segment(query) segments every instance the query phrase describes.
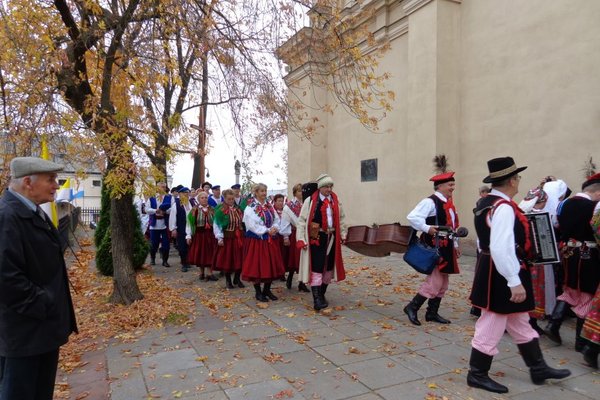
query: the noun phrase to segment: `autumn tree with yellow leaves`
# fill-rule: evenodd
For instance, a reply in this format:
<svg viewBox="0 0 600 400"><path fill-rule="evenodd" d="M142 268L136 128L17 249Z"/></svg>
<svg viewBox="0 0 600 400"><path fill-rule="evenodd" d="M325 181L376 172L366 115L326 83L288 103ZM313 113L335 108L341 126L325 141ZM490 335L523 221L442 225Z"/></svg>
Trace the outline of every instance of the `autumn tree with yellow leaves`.
<svg viewBox="0 0 600 400"><path fill-rule="evenodd" d="M66 157L94 161L106 172L104 181L111 193L111 229L114 276L111 301L128 304L142 297L132 265L132 204L135 178L140 176L140 166L152 164L156 181L165 178L168 163L177 153L188 153L194 157L205 151L198 143L198 131L187 122L202 109L206 117L208 110L227 110L234 127L234 135L247 155L258 146L277 141L290 132L309 137L318 126L318 121L304 119L306 105L302 98L288 98L281 76L283 67L274 56L279 49L278 56L286 62L311 68L311 84L331 91L335 103L318 105L329 112L340 104L370 129L376 130L378 120L389 108L393 94L382 87L387 76L375 74L377 58L386 48L386 43L378 43L368 29L374 11L367 6L353 11L333 0L322 1L290 0L267 2L260 0L44 0L32 2L23 0L2 1L0 5L0 119L0 131L11 156L31 154L43 133L52 141L64 136L77 145L67 152ZM3 156L5 181L9 157ZM308 27L303 27L307 9L310 17ZM302 52L292 51L301 44Z"/></svg>

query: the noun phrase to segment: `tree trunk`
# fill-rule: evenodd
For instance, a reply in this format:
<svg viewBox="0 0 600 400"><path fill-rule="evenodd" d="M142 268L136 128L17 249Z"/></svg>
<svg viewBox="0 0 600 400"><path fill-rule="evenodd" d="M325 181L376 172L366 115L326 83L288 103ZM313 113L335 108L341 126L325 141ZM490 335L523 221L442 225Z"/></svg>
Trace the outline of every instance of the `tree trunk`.
<svg viewBox="0 0 600 400"><path fill-rule="evenodd" d="M132 194L127 194L117 198L111 198L111 233L113 268L113 292L110 297L110 302L128 305L143 298L143 296L137 284L135 272L133 266L133 241L132 241L135 222L133 216L132 210L133 198Z"/></svg>

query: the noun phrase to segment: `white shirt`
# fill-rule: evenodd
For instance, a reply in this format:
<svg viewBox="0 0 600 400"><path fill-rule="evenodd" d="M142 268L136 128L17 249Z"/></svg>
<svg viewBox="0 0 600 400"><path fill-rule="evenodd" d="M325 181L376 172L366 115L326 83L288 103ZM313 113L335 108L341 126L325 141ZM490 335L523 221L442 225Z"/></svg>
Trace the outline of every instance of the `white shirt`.
<svg viewBox="0 0 600 400"><path fill-rule="evenodd" d="M164 215L164 218L160 219L156 219L155 225L148 228L151 230L157 230L166 229L167 227L166 219L168 218L168 215ZM145 210L148 215L155 215L158 208L156 209L152 208L151 205L150 199L148 199L145 206ZM160 207L165 196L165 195L160 196L155 196L157 207ZM167 214L170 212L170 208L164 212ZM174 201L174 197L171 197L171 200Z"/></svg>
<svg viewBox="0 0 600 400"><path fill-rule="evenodd" d="M326 211L327 219L327 225L329 228L333 228L333 219L332 208L333 200L331 196L327 197L321 194L319 194L320 200L323 201L327 198L329 200L329 204Z"/></svg>
<svg viewBox="0 0 600 400"><path fill-rule="evenodd" d="M259 217L255 211L255 207L258 203L258 200L255 200L255 203L251 206L246 207L244 211L243 221L246 227L246 230L250 231L256 235L261 236L268 232L270 228L267 228L263 220ZM276 227L279 232L280 224L280 218L275 211L272 227Z"/></svg>
<svg viewBox="0 0 600 400"><path fill-rule="evenodd" d="M488 223L490 226L490 253L497 270L508 282L508 287L514 287L522 284L519 275L521 267L516 255L514 231L515 217L514 208L507 204L501 204L494 210ZM511 200L507 195L493 188L490 194L498 196L510 202Z"/></svg>
<svg viewBox="0 0 600 400"><path fill-rule="evenodd" d="M283 210L282 222L282 226L284 223L289 224L294 227L296 227L298 222L298 218L299 218L290 208L286 203ZM293 202L296 203L300 203L299 199L294 199Z"/></svg>
<svg viewBox="0 0 600 400"><path fill-rule="evenodd" d="M177 208L176 203L174 198L173 203L170 209L169 216L169 230L174 232L177 228ZM186 239L191 239L191 228L187 222L187 216L193 207L189 203L186 205L182 203L184 209L186 214Z"/></svg>
<svg viewBox="0 0 600 400"><path fill-rule="evenodd" d="M426 223L426 218L431 217L435 217L436 213L436 209L434 201L428 197L419 202L411 212L407 216L408 221L413 229L423 232L428 233L431 226ZM456 217L453 210L449 210L451 221L451 225L454 230L456 227ZM445 203L449 200L444 195L437 191L433 194ZM454 238L454 244L456 248L458 245L458 238Z"/></svg>

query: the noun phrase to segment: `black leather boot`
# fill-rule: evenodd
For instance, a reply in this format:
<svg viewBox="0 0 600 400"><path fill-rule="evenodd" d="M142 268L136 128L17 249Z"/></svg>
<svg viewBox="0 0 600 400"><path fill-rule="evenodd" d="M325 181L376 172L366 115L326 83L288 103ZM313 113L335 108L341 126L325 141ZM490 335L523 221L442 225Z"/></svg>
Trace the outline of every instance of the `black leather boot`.
<svg viewBox="0 0 600 400"><path fill-rule="evenodd" d="M559 331L569 306L566 302L562 301L558 301L555 306L550 321L545 328L544 332L549 339L558 344L562 344L562 339L561 339Z"/></svg>
<svg viewBox="0 0 600 400"><path fill-rule="evenodd" d="M586 340L586 344L583 349L582 352L585 363L592 368L598 369L598 356L600 352L600 346L594 343L587 341Z"/></svg>
<svg viewBox="0 0 600 400"><path fill-rule="evenodd" d="M321 287L319 286L311 286L311 290L313 297L314 304L314 308L317 312L318 311L327 307L323 302L322 302L320 293Z"/></svg>
<svg viewBox="0 0 600 400"><path fill-rule="evenodd" d="M449 324L452 322L442 317L438 314L439 307L442 299L439 297L428 300L428 305L425 317L427 322L435 322L443 324Z"/></svg>
<svg viewBox="0 0 600 400"><path fill-rule="evenodd" d="M471 387L483 389L490 392L499 393L507 393L508 389L507 387L498 383L490 378L488 374L494 356L492 356L485 354L473 348L472 349L469 365L470 369L467 376L467 384Z"/></svg>
<svg viewBox="0 0 600 400"><path fill-rule="evenodd" d="M244 288L245 286L242 282L240 278L241 273L240 271L236 271L234 277L233 284L238 286L240 288Z"/></svg>
<svg viewBox="0 0 600 400"><path fill-rule="evenodd" d="M150 265L156 265L156 253L152 254L151 252L150 256L151 262L150 260Z"/></svg>
<svg viewBox="0 0 600 400"><path fill-rule="evenodd" d="M169 262L168 264L169 252L167 251L161 251L162 259L162 266L165 267L169 268L170 266Z"/></svg>
<svg viewBox="0 0 600 400"><path fill-rule="evenodd" d="M261 290L260 284L254 284L255 292L255 299L261 302L268 302L268 298L265 296Z"/></svg>
<svg viewBox="0 0 600 400"><path fill-rule="evenodd" d="M555 369L548 366L544 360L539 344L539 340L537 338L527 343L519 344L518 347L524 360L526 365L530 368L530 374L532 382L537 385L543 384L546 379L562 379L571 375L571 371L567 369Z"/></svg>
<svg viewBox="0 0 600 400"><path fill-rule="evenodd" d="M541 336L545 334L544 330L537 324L537 319L533 317L530 317L529 322L530 326Z"/></svg>
<svg viewBox="0 0 600 400"><path fill-rule="evenodd" d="M291 289L293 280L294 271L289 271L288 274L286 281L286 287L289 289Z"/></svg>
<svg viewBox="0 0 600 400"><path fill-rule="evenodd" d="M304 282L299 282L298 287L298 291L303 292L310 292L310 291Z"/></svg>
<svg viewBox="0 0 600 400"><path fill-rule="evenodd" d="M330 305L325 297L325 295L328 285L329 284L322 284L320 293L321 295L321 300L323 304L327 307Z"/></svg>
<svg viewBox="0 0 600 400"><path fill-rule="evenodd" d="M421 323L418 319L417 313L420 308L423 304L427 298L417 293L415 296L407 306L405 306L403 310L407 315L411 323L415 325L421 325Z"/></svg>
<svg viewBox="0 0 600 400"><path fill-rule="evenodd" d="M581 332L585 321L586 320L581 318L577 318L576 325L576 330L575 347L575 351L580 352L581 352L586 344L586 340L581 337Z"/></svg>
<svg viewBox="0 0 600 400"><path fill-rule="evenodd" d="M274 301L278 300L278 296L277 298L271 291L271 282L268 282L264 284L263 293L264 296L273 301Z"/></svg>
<svg viewBox="0 0 600 400"><path fill-rule="evenodd" d="M226 287L228 289L233 289L234 287L231 280L231 274L229 273L225 273Z"/></svg>

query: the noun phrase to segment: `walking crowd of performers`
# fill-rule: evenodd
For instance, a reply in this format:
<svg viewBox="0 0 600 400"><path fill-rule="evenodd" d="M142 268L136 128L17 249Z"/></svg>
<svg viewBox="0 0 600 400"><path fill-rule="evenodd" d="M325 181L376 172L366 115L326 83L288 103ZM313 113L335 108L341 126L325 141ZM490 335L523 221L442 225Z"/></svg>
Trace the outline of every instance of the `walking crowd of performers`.
<svg viewBox="0 0 600 400"><path fill-rule="evenodd" d="M573 195L565 182L552 176L545 177L538 186L528 191L518 206L515 201L524 167L518 167L510 156L487 161L488 172L474 209L474 224L477 236L477 262L470 297L472 314L477 317L469 364L467 385L498 393L508 392L507 387L491 379L488 374L500 340L506 331L512 337L529 369L532 383L541 384L548 379L563 379L571 374L569 370L552 368L545 363L539 343L540 336L562 345L560 329L565 318L576 317L575 351L581 352L587 365L597 369L600 349L600 261L598 249L600 241L600 174L591 171L581 186L581 191ZM151 244L151 264L155 264L159 248L163 266L168 267L169 237L175 237L184 272L194 265L200 269L200 280L217 280L216 271L224 275L227 289L244 287L243 280L254 285L256 301L265 302L278 300L271 288L273 280L284 280L290 290L296 273L299 292L312 292L315 311L327 308L326 290L331 282L346 279L341 248L347 233L342 206L333 189L333 178L323 173L315 182L295 185L288 201L280 194L268 200L266 184L256 184L249 195L241 196L239 184L221 192L220 187L206 183L196 191L180 186L168 193L165 184L158 184L159 193L145 202L143 212L147 215ZM425 321L442 324L452 323L439 312L448 287L450 274L459 274L459 217L452 196L456 186L455 172L448 171L445 156L435 156L438 173L430 179L434 193L418 203L406 217L415 232L422 232L417 240L430 247L437 247L439 258L432 272L426 275L414 297L403 309L412 325L421 326L418 311L427 302ZM547 213L557 239L559 254L557 262L542 264L534 262L533 234L526 214ZM543 320L546 325L543 329L538 323Z"/></svg>
<svg viewBox="0 0 600 400"><path fill-rule="evenodd" d="M249 282L255 287L255 299L261 302L275 301L279 299L271 290L272 281L284 280L288 289L292 289L294 274L299 278L297 287L300 292L312 292L315 310L320 310L329 306L324 294L333 278L338 281L344 280L345 274L341 253L341 246L346 236L343 210L336 194L332 191L333 179L324 173L315 182L294 185L291 198L286 203L284 195L278 194L271 199L267 199L267 186L261 183L254 185L250 194L242 196L239 183L221 192L220 186L203 183L201 188L194 191L180 185L169 191L165 183L157 183L157 194L149 198L138 207L144 232L148 232L151 245L150 254L150 265L156 265L156 256L160 251L162 266L171 267L168 261L171 241L175 241L183 272L187 272L192 265L198 267L200 281L215 281L219 279L216 273L224 275L227 289L246 287L243 281Z"/></svg>
<svg viewBox="0 0 600 400"><path fill-rule="evenodd" d="M479 188L480 197L473 210L477 241L477 261L470 298L472 305L471 314L477 317L472 345L467 382L470 386L497 393L507 393L509 388L489 378L489 373L494 356L499 352L497 346L505 331L512 337L530 371L533 384L541 384L548 379L561 379L571 375L568 369L555 369L545 364L538 338L543 335L553 342L562 344L560 329L562 322L570 315L576 319L575 351L582 353L585 364L597 369L600 349L600 259L598 251L600 240L600 173L588 172L579 192L573 195L565 182L552 176L545 177L538 186L528 191L518 206L513 200L519 191L520 175L527 167L518 167L510 156L488 160L489 175L482 182L492 185ZM448 171L444 155L434 158L438 174L432 177L434 193L417 204L407 217L413 229L422 232L419 240L430 247L437 246L440 258L433 270L424 280L413 299L405 306L404 311L413 325L420 325L418 310L427 301L425 320L446 325L452 322L438 314L442 299L448 287L449 275L459 273L460 250L455 232L459 226L459 217L452 198L456 183L454 172ZM552 264L538 264L534 263L534 237L526 213L547 213L558 242L559 260ZM548 325L542 329L537 323L544 318Z"/></svg>

